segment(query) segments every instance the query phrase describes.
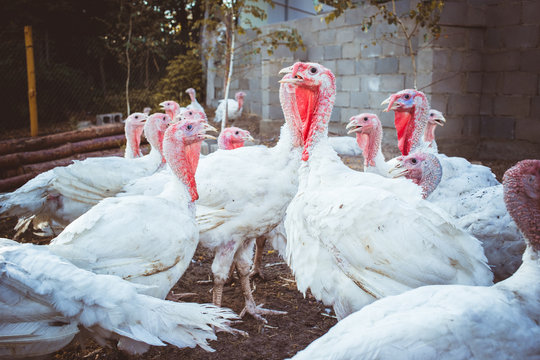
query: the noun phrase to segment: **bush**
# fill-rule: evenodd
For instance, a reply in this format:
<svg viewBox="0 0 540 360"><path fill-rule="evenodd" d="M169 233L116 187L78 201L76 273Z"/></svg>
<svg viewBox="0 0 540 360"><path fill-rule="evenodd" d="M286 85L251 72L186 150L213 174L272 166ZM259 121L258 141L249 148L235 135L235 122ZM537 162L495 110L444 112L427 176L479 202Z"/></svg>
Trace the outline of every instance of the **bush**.
<svg viewBox="0 0 540 360"><path fill-rule="evenodd" d="M190 102L189 96L184 91L191 87L196 89L198 101L202 104L205 97L204 87L202 66L200 58L192 54L186 55L182 54L177 56L169 62L166 68L166 75L157 83L153 97L153 109L157 111L159 103L168 100L172 100L176 101L182 106L187 106Z"/></svg>

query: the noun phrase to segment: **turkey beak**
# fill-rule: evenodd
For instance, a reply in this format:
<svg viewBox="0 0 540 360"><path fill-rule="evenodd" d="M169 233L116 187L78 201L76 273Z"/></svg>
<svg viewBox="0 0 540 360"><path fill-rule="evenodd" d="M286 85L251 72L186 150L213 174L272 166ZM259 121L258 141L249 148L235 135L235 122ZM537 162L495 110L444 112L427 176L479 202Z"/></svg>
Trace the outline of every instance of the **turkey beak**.
<svg viewBox="0 0 540 360"><path fill-rule="evenodd" d="M211 125L205 122L203 122L202 126L205 131L210 131L217 132L217 129Z"/></svg>
<svg viewBox="0 0 540 360"><path fill-rule="evenodd" d="M241 138L245 141L252 141L253 143L254 139L250 134L247 134L245 135Z"/></svg>
<svg viewBox="0 0 540 360"><path fill-rule="evenodd" d="M402 170L403 164L398 162L393 168L389 170L389 174L392 174L392 178L396 178L404 176L408 173L408 169L405 168L403 169ZM392 173L396 171L398 171L397 173L393 174Z"/></svg>
<svg viewBox="0 0 540 360"><path fill-rule="evenodd" d="M159 104L159 105L161 109L165 109L166 108L165 103L167 102L163 102Z"/></svg>
<svg viewBox="0 0 540 360"><path fill-rule="evenodd" d="M388 104L387 108L383 110L383 112L387 112L395 109L398 106L394 106L395 100L393 99L393 95L391 95L391 96L384 100L381 104L382 105Z"/></svg>
<svg viewBox="0 0 540 360"><path fill-rule="evenodd" d="M346 133L349 134L363 130L362 129L362 125L359 125L356 120L352 120L347 124L346 129L351 129Z"/></svg>
<svg viewBox="0 0 540 360"><path fill-rule="evenodd" d="M443 117L441 117L434 120L434 122L438 125L442 127L445 125L446 121L447 120Z"/></svg>
<svg viewBox="0 0 540 360"><path fill-rule="evenodd" d="M282 75L283 74L288 74L293 72L293 66L288 66L290 67L283 68L280 70L278 74Z"/></svg>

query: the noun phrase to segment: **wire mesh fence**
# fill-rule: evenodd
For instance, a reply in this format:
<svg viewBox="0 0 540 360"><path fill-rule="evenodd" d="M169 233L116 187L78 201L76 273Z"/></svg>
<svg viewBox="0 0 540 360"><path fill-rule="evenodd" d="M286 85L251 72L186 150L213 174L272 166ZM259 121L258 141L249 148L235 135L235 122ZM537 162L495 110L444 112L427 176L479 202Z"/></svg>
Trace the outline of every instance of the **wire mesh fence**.
<svg viewBox="0 0 540 360"><path fill-rule="evenodd" d="M76 44L76 42L54 41L47 31L33 28L33 35L37 96L38 117L40 126L69 122L74 124L82 120L95 120L97 114L110 113L122 113L125 118L127 112L126 91L126 81L128 74L125 52L108 52L98 38L94 43ZM3 115L0 119L3 129L19 128L28 126L29 120L28 94L24 29L0 32L0 71L3 75L0 90L0 98L3 104ZM129 90L130 111L142 111L145 106L154 106L152 95L159 80L164 76L169 57L157 56L148 50L130 53Z"/></svg>

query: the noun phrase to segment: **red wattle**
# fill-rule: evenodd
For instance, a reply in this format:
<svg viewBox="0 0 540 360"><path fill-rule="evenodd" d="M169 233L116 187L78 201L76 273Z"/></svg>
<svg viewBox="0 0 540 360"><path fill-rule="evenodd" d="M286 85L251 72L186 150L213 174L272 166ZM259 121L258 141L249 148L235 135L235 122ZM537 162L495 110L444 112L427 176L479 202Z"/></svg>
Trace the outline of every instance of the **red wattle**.
<svg viewBox="0 0 540 360"><path fill-rule="evenodd" d="M395 114L395 124L398 140L398 146L400 150L403 155L408 155L410 148L410 144L408 140L412 134L410 125L412 117L412 114L408 112L404 112L396 111Z"/></svg>

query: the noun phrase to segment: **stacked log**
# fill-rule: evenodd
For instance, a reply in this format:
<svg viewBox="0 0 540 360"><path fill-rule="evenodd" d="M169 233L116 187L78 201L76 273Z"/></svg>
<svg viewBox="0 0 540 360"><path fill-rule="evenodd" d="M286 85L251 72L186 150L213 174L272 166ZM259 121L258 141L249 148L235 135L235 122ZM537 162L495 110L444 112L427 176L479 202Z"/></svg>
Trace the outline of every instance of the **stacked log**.
<svg viewBox="0 0 540 360"><path fill-rule="evenodd" d="M10 191L22 185L35 176L54 167L68 165L74 160L82 160L89 157L106 156L123 156L121 148L125 143L124 129L123 124L115 124L91 127L79 130L31 138L16 139L0 141L0 192Z"/></svg>

